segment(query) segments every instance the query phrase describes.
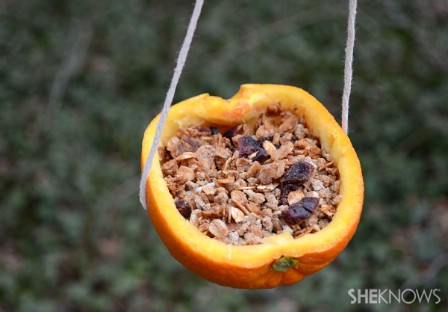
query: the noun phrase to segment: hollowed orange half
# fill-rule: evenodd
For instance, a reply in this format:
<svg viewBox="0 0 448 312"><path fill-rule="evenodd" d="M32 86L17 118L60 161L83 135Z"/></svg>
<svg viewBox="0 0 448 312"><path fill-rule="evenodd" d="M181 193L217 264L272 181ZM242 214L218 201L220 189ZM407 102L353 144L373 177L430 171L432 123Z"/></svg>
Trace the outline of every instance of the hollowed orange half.
<svg viewBox="0 0 448 312"><path fill-rule="evenodd" d="M164 146L170 137L174 136L179 128L189 125L203 125L228 126L237 125L256 117L272 104L279 103L282 109L295 109L298 115L302 115L312 134L319 138L322 148L332 156L339 171L341 184L340 191L342 199L332 220L327 226L318 232L305 235L295 239L288 233L273 235L264 239L263 244L242 246L227 245L202 233L179 213L175 206L174 201L163 178L158 156L154 158L147 183L146 200L150 217L154 226L160 237L172 255L190 270L207 279L218 284L238 288L268 288L295 283L327 266L346 246L356 230L361 215L364 191L363 181L360 163L349 139L325 107L312 96L303 90L292 86L247 84L242 86L239 92L229 100L204 94L182 101L171 108L162 136L160 146ZM151 147L159 117L155 117L144 133L141 160L143 166Z"/></svg>

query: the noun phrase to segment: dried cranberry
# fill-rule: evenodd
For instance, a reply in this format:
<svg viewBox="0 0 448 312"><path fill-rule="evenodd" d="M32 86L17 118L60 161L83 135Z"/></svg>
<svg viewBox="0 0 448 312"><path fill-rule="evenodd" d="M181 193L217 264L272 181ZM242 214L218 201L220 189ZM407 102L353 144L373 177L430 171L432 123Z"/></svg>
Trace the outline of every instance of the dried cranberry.
<svg viewBox="0 0 448 312"><path fill-rule="evenodd" d="M175 203L175 205L179 212L184 218L189 219L190 216L192 211L191 207L183 200L177 200Z"/></svg>
<svg viewBox="0 0 448 312"><path fill-rule="evenodd" d="M282 184L286 184L295 183L302 184L311 178L311 176L315 169L314 166L307 162L303 161L296 163L287 169L285 173L281 178L280 181Z"/></svg>
<svg viewBox="0 0 448 312"><path fill-rule="evenodd" d="M313 197L304 197L302 200L289 206L288 210L282 212L282 216L287 223L291 225L297 224L303 221L308 218L311 214L317 207L319 203L319 198Z"/></svg>
<svg viewBox="0 0 448 312"><path fill-rule="evenodd" d="M294 191L298 190L299 186L295 184L286 184L281 186L280 204L282 205L286 205L288 202L288 197L289 193Z"/></svg>
<svg viewBox="0 0 448 312"><path fill-rule="evenodd" d="M240 157L247 157L255 153L256 153L255 157L252 159L261 163L262 163L267 160L270 156L269 155L265 149L261 147L260 143L256 140L249 136L241 136L238 140L238 149Z"/></svg>

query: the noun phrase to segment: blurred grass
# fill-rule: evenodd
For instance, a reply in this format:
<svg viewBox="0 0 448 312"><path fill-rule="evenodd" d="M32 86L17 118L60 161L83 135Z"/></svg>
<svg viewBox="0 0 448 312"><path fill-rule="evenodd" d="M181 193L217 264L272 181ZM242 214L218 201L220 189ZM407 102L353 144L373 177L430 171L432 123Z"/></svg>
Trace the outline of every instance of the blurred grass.
<svg viewBox="0 0 448 312"><path fill-rule="evenodd" d="M448 126L448 7L444 0L359 1L354 79L350 117L350 136L362 162L366 186L365 208L359 229L346 251L328 268L296 285L272 290L254 291L235 290L214 285L190 273L173 259L159 240L137 198L141 138L146 125L160 109L192 8L192 1L64 1L44 0L16 1L8 0L0 3L0 163L0 311L210 311L305 311L444 311L448 305ZM347 10L347 1L271 1L263 0L221 1L211 0L206 2L189 58L176 95L177 101L204 92L229 97L244 83L281 83L299 86L316 95L339 120ZM439 305L351 305L347 291L352 288L402 289L408 287L422 289L440 288L443 300Z"/></svg>

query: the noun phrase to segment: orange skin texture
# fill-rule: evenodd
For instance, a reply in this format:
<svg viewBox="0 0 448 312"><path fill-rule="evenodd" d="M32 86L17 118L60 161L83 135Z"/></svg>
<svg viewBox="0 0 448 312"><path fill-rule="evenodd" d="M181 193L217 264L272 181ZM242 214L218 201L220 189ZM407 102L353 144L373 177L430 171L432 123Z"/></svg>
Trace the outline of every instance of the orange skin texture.
<svg viewBox="0 0 448 312"><path fill-rule="evenodd" d="M238 93L228 100L206 94L199 95L174 105L170 110L162 136L160 146L164 146L170 137L176 134L177 130L188 125L207 125L230 127L255 118L271 104L279 103L282 109L295 109L296 113L303 116L311 133L319 138L323 149L332 155L340 174L342 199L332 220L325 228L316 233L305 235L295 239L288 233L277 234L264 239L263 244L244 246L232 246L218 241L205 235L180 215L176 208L172 197L163 178L158 156L154 158L151 171L147 181L147 190L146 194L148 211L153 224L160 237L172 255L190 270L208 280L224 286L249 289L258 288L268 288L295 283L325 267L341 253L356 231L361 215L364 193L363 177L359 160L348 137L324 106L304 90L291 86L260 84L248 84L242 86ZM143 139L141 160L142 168L150 150L159 117L156 117L147 128ZM286 272L279 272L272 269L272 264L283 255L298 260L298 266L289 268Z"/></svg>

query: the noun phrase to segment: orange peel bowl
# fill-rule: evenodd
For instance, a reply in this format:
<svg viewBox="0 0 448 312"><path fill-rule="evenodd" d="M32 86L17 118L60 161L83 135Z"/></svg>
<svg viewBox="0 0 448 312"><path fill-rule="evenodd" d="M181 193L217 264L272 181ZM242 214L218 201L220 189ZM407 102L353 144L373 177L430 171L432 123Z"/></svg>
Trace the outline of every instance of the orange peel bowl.
<svg viewBox="0 0 448 312"><path fill-rule="evenodd" d="M240 246L229 245L209 237L200 231L180 214L176 208L172 197L164 180L158 156L154 158L149 176L146 182L146 201L151 220L160 237L172 255L186 267L206 279L221 285L238 288L268 288L295 283L327 266L346 246L354 234L360 219L364 194L364 187L360 162L348 137L325 107L306 91L292 86L247 84L242 86L238 93L228 100L206 94L202 94L178 103L171 108L161 139L160 146L165 146L168 139L175 135L178 129L190 125L205 125L230 126L237 125L256 117L272 104L279 102L281 109L295 109L298 115L302 115L308 128L313 135L319 138L323 150L331 154L340 174L340 192L342 199L332 220L327 226L318 232L294 238L288 233L277 234L265 238L261 244ZM141 160L142 168L150 150L159 117L158 115L147 127L143 139Z"/></svg>

